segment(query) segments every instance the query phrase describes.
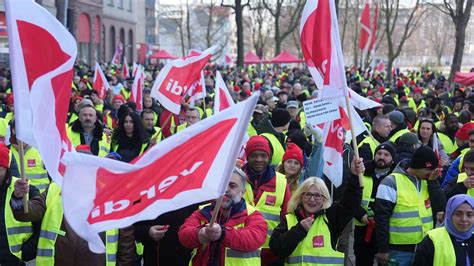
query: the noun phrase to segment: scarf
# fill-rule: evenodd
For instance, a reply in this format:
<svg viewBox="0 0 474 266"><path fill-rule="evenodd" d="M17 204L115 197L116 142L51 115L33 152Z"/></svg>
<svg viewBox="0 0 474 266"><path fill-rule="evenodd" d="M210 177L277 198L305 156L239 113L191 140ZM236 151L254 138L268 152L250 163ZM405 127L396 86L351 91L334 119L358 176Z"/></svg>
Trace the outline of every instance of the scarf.
<svg viewBox="0 0 474 266"><path fill-rule="evenodd" d="M464 203L469 204L474 210L474 198L468 195L464 194L460 194L455 196L454 196L448 200L446 207L446 214L444 224L449 234L454 236L457 240L461 240L463 241L471 238L474 230L474 226L471 226L471 228L465 232L459 232L454 226L452 222L452 217L455 211L458 207Z"/></svg>

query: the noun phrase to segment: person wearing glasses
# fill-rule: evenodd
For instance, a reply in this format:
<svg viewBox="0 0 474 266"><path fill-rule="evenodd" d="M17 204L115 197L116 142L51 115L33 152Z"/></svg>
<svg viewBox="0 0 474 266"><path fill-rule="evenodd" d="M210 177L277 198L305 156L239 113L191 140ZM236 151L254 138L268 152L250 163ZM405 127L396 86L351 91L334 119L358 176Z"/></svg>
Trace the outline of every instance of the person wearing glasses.
<svg viewBox="0 0 474 266"><path fill-rule="evenodd" d="M341 201L332 203L329 191L322 179L315 177L311 177L305 180L293 194L288 204L287 213L284 220L274 229L269 243L270 247L274 253L285 259L285 262L290 265L306 265L309 263L319 264L344 265L344 253L336 251L336 245L339 237L348 222L352 219L354 212L361 203L362 193L362 189L359 185L357 174L364 172L364 167L362 159L354 160L352 160L351 169L352 177L349 183Z"/></svg>
<svg viewBox="0 0 474 266"><path fill-rule="evenodd" d="M474 197L474 150L469 150L464 156L463 168L463 172L459 173L455 178L450 181L444 190L447 198L450 198L456 195L461 194L467 194Z"/></svg>

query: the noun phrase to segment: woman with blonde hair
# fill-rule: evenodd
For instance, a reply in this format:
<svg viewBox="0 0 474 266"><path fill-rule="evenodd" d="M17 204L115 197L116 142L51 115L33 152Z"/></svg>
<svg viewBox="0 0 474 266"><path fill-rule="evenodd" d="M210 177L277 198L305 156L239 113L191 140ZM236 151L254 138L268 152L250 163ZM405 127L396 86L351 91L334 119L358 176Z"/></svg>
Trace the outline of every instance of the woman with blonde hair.
<svg viewBox="0 0 474 266"><path fill-rule="evenodd" d="M354 212L361 203L362 193L362 189L359 184L357 174L364 172L364 166L360 158L357 162L354 158L351 165L351 169L352 177L341 201L332 203L328 189L322 179L315 177L311 177L305 180L296 190L293 194L289 202L286 217L274 230L269 243L270 247L274 253L285 259L286 264L297 265L305 265L309 263L319 264L344 265L344 253L336 251L336 244L339 237L348 222L352 219Z"/></svg>

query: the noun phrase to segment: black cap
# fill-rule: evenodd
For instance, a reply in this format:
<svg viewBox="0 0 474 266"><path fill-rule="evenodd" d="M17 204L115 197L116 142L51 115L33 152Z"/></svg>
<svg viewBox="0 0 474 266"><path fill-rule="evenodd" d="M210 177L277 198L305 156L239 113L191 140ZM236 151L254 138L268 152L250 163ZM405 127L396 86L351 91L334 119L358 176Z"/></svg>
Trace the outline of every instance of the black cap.
<svg viewBox="0 0 474 266"><path fill-rule="evenodd" d="M274 127L280 127L285 125L291 120L291 116L289 112L286 109L278 108L272 112L271 123Z"/></svg>
<svg viewBox="0 0 474 266"><path fill-rule="evenodd" d="M417 169L421 169L425 168L435 170L438 166L439 162L438 158L433 150L427 146L420 146L415 152L413 156L413 158L410 164L410 168Z"/></svg>
<svg viewBox="0 0 474 266"><path fill-rule="evenodd" d="M387 151L391 154L392 158L392 160L395 160L396 154L396 149L392 142L387 141L387 142L382 143L378 146L376 147L374 155L375 157L375 155L378 151L382 149Z"/></svg>

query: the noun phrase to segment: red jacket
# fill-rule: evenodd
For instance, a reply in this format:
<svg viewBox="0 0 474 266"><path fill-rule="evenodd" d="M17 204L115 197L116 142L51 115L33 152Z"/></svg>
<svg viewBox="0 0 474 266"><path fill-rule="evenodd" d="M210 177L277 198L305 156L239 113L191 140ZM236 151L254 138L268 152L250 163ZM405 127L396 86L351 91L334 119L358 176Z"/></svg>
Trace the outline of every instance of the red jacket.
<svg viewBox="0 0 474 266"><path fill-rule="evenodd" d="M238 208L233 208L227 222L220 223L224 230L221 239L208 244L203 251L203 246L198 239L198 232L204 225L208 223L213 212L214 205L205 207L201 210L195 211L191 216L186 219L184 224L180 228L178 234L180 242L186 247L193 249L198 248L197 252L193 259L193 265L200 265L207 266L209 259L211 250L215 245L219 245L220 255L220 265L224 265L225 251L226 247L241 251L254 251L260 248L265 242L267 230L267 225L262 215L257 210L248 216L246 206L244 199L239 206L235 206ZM246 225L242 228L236 229L233 227L243 223ZM218 222L225 215L219 215Z"/></svg>

